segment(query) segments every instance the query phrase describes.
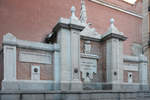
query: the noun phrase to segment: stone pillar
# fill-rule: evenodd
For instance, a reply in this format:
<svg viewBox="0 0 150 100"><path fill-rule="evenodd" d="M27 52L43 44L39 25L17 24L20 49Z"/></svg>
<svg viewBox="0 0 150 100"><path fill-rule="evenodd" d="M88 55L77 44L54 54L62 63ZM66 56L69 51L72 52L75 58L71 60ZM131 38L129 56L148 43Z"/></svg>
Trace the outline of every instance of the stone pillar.
<svg viewBox="0 0 150 100"><path fill-rule="evenodd" d="M120 85L123 81L123 41L127 38L125 37L124 37L123 33L119 32L117 28L114 25L114 19L111 19L111 23L110 27L107 32L106 35L105 33L102 40L106 42L106 69L107 83L111 86L113 90L118 90L120 89Z"/></svg>
<svg viewBox="0 0 150 100"><path fill-rule="evenodd" d="M80 31L82 31L83 30L85 26L82 24L81 23L75 15L75 7L72 7L71 10L72 16L68 19L60 18L60 19L56 26L54 27L53 32L54 33L53 35L57 34L57 42L60 46L60 72L57 73L60 73L61 90L77 89L76 85L74 88L73 84L76 83L80 83Z"/></svg>
<svg viewBox="0 0 150 100"><path fill-rule="evenodd" d="M141 89L144 90L149 90L148 85L148 71L147 64L148 62L147 57L143 56L145 55L140 55L139 58L140 62L139 67L139 81L141 85Z"/></svg>
<svg viewBox="0 0 150 100"><path fill-rule="evenodd" d="M80 32L76 30L72 29L71 32L71 59L72 73L72 82L71 89L75 90L76 89L82 89L80 88L82 87L79 88L80 85L81 87L80 77L80 33L79 35Z"/></svg>
<svg viewBox="0 0 150 100"><path fill-rule="evenodd" d="M16 37L14 36L10 33L6 34L3 38L3 49L4 53L3 51L4 55L3 53L4 57L4 79L2 83L2 89L5 90L3 89L7 88L7 82L10 81L15 81L16 79L16 44L15 46L16 42Z"/></svg>
<svg viewBox="0 0 150 100"><path fill-rule="evenodd" d="M60 54L58 50L59 50L59 45L58 44L54 44L55 51L54 52L54 73L53 71L54 75L53 73L54 77L54 90L59 90L60 88L60 84L59 86L60 80L60 72L59 74L60 70Z"/></svg>
<svg viewBox="0 0 150 100"><path fill-rule="evenodd" d="M113 83L118 82L116 83L121 82L122 82L122 72L119 71L123 71L122 70L121 66L123 66L122 51L122 43L119 43L123 41L119 41L121 40L114 38L110 38L112 39L107 40L106 45L106 65L108 70L107 71L107 82L115 82Z"/></svg>
<svg viewBox="0 0 150 100"><path fill-rule="evenodd" d="M150 4L150 0L143 0L143 8L142 6L143 10L143 14L142 27L142 40L143 44L142 42L143 48L146 44L147 46L150 42L149 40L150 34L149 35L150 29L150 24L149 26L150 22L150 18L149 20L150 16L150 14L148 10L149 4ZM150 66L149 68L150 64L150 48L144 48L143 52L144 50L144 55L147 56L148 60L148 69L147 67L148 73L148 82L150 85L150 72L149 74L150 70Z"/></svg>

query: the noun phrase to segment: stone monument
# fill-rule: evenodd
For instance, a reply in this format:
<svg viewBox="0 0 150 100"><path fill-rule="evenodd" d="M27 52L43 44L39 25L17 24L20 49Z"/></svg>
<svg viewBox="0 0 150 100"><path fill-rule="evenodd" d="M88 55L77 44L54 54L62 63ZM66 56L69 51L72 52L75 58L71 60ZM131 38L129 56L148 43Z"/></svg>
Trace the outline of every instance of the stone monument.
<svg viewBox="0 0 150 100"><path fill-rule="evenodd" d="M76 15L76 10L74 6L71 9L71 17L67 19L65 18L60 18L58 22L53 29L50 35L46 36L46 41L45 43L29 41L17 39L15 36L10 33L4 35L3 40L3 58L4 62L3 66L4 70L4 77L2 83L2 90L65 90L72 90L76 91L87 90L87 89L91 90L114 90L118 91L131 89L132 90L147 89L148 82L147 79L147 59L142 53L142 52L138 55L125 55L123 52L123 43L127 38L123 33L119 31L115 25L115 21L112 17L110 20L110 25L106 33L102 34L98 33L95 28L92 28L91 24L87 23L87 18L85 2L84 0L81 0L81 6L80 19Z"/></svg>

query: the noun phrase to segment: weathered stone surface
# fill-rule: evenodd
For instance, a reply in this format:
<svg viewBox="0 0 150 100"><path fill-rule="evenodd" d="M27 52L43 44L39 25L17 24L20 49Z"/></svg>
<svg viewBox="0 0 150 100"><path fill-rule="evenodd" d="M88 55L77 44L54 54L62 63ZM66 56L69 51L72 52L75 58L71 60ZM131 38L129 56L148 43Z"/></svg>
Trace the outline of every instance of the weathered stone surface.
<svg viewBox="0 0 150 100"><path fill-rule="evenodd" d="M20 95L12 94L14 95L10 94L6 94L8 95L1 95L1 99L0 100L20 100Z"/></svg>
<svg viewBox="0 0 150 100"><path fill-rule="evenodd" d="M45 100L45 95L43 94L24 94L26 95L22 95L22 100Z"/></svg>
<svg viewBox="0 0 150 100"><path fill-rule="evenodd" d="M13 91L9 92L5 91L2 92L1 90L0 95L0 100L150 100L150 93L149 91L145 92L121 92L105 91L75 91L77 92L71 91L63 91L65 92L59 91L48 92L44 91L46 92L38 91L24 91L20 92L22 91L19 92Z"/></svg>

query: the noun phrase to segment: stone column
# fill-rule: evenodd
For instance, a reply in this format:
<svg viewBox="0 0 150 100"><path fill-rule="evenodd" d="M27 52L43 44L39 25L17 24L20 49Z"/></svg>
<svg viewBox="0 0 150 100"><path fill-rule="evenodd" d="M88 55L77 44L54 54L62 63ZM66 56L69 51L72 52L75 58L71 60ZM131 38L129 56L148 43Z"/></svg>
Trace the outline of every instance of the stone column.
<svg viewBox="0 0 150 100"><path fill-rule="evenodd" d="M142 55L140 55L139 58L140 62L139 67L139 81L141 85L141 89L144 90L149 90L148 85L148 70L147 65L148 61L146 56Z"/></svg>
<svg viewBox="0 0 150 100"><path fill-rule="evenodd" d="M83 30L85 26L82 24L81 23L75 15L75 7L72 7L71 10L72 16L68 19L60 18L60 19L56 26L54 27L53 32L54 33L53 35L57 34L57 42L60 46L60 72L57 73L60 73L61 90L77 89L76 85L74 88L73 84L76 83L80 83L80 36L79 32Z"/></svg>
<svg viewBox="0 0 150 100"><path fill-rule="evenodd" d="M60 54L58 50L59 50L59 45L58 44L54 44L54 50L55 48L54 55L54 73L53 71L54 75L53 73L54 77L54 90L59 90L60 88L60 84L59 86L60 80L60 72L59 74L60 70Z"/></svg>
<svg viewBox="0 0 150 100"><path fill-rule="evenodd" d="M11 34L12 33L10 33L6 34L3 38L3 49L4 53L3 51L4 59L4 79L2 83L2 89L5 90L3 89L7 88L7 82L14 81L16 80L16 37Z"/></svg>
<svg viewBox="0 0 150 100"><path fill-rule="evenodd" d="M123 81L123 41L127 38L125 37L124 37L123 33L119 32L117 28L114 25L114 19L111 19L111 24L108 30L104 35L102 41L105 41L106 43L106 69L107 83L111 86L113 90L118 90L120 89L120 85Z"/></svg>

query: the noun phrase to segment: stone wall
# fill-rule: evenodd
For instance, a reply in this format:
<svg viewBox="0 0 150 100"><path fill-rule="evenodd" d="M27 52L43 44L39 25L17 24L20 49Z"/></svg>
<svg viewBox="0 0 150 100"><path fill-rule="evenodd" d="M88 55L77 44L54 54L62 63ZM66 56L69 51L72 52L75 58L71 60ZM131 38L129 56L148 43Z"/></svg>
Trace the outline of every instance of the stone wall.
<svg viewBox="0 0 150 100"><path fill-rule="evenodd" d="M125 83L133 83L137 84L135 83L146 84L144 85L148 84L148 77L147 73L148 75L147 66L147 60L146 56L142 55L138 56L132 56L124 55L124 63L123 67L124 73L124 78L123 78ZM146 68L145 66L146 64ZM147 88L148 90L148 87Z"/></svg>
<svg viewBox="0 0 150 100"><path fill-rule="evenodd" d="M150 98L150 93L149 91L145 92L121 92L105 91L82 91L78 92L68 91L56 91L50 92L34 91L18 92L14 91L10 92L5 91L1 91L0 94L0 100L149 100Z"/></svg>
<svg viewBox="0 0 150 100"><path fill-rule="evenodd" d="M126 62L125 60L124 64L123 68L124 67L123 75L124 73L123 77L124 75L123 80L125 83L128 83L128 77L129 79L128 74L128 73L132 73L133 84L134 83L139 83L139 63L141 62L134 62L130 61Z"/></svg>
<svg viewBox="0 0 150 100"><path fill-rule="evenodd" d="M16 76L17 74L17 80L31 80L31 76L32 72L31 69L32 71L32 66L40 66L40 80L53 80L53 59L54 61L53 57L53 54L50 52L40 50L26 49L18 48L17 51L17 64L16 68L17 66L17 71ZM32 54L34 54L36 55L34 56L38 56L38 54L48 54L52 55L51 56L50 60L51 59L50 63L51 61L51 64L49 64L37 63L42 59L39 59L38 57L37 62L31 62L33 61L31 60L36 58L32 58ZM20 52L22 52L31 53L30 57L30 61L28 62L20 61L20 57L19 59ZM36 54L34 53L38 53ZM41 57L43 57L42 55ZM44 63L46 63L45 61Z"/></svg>
<svg viewBox="0 0 150 100"><path fill-rule="evenodd" d="M54 62L60 59L56 57L55 52L56 50L59 51L59 45L55 44L51 44L41 43L37 42L20 40L18 39L10 33L9 33L3 37L3 48L4 48L2 53L4 53L4 58L3 56L4 64L4 69L3 74L4 72L4 78L2 82L2 90L50 90L54 89L53 83L55 82L56 78L56 76L55 75L57 70L53 69L53 66L57 67L56 64L58 62ZM11 43L14 43L12 46ZM1 59L0 57L0 61L2 61ZM13 40L14 42L11 41Z"/></svg>

